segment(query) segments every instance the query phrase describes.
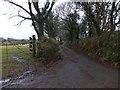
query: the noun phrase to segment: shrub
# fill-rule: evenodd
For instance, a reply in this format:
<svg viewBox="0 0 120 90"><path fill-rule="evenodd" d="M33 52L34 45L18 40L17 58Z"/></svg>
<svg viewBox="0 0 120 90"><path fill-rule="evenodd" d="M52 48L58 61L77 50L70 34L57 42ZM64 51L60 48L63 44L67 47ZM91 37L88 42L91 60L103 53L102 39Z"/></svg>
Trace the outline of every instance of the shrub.
<svg viewBox="0 0 120 90"><path fill-rule="evenodd" d="M44 36L41 41L42 42L38 42L37 45L37 58L40 58L43 62L44 63L48 63L52 60L56 59L60 59L62 56L62 55L59 51L59 47L58 43L54 40L45 38Z"/></svg>

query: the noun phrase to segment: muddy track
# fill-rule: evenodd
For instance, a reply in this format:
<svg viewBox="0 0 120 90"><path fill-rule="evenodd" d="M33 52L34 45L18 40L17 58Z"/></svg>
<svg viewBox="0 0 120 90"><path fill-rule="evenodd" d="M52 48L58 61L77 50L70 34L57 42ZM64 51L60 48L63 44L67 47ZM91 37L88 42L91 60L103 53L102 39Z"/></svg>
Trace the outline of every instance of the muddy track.
<svg viewBox="0 0 120 90"><path fill-rule="evenodd" d="M32 65L30 65L30 63L22 57L15 55L11 55L11 59L12 58L17 61L19 62L25 67L26 71L32 71Z"/></svg>
<svg viewBox="0 0 120 90"><path fill-rule="evenodd" d="M2 87L4 87L8 86L13 85L16 83L17 84L20 80L28 77L28 76L33 74L32 71L33 67L32 69L32 65L30 65L28 61L21 57L14 54L15 55L10 55L10 59L11 57L12 59L17 61L21 63L23 66L24 68L25 66L25 72L22 72L24 73L16 77L12 77L1 80L0 81L2 83Z"/></svg>
<svg viewBox="0 0 120 90"><path fill-rule="evenodd" d="M60 49L63 52L64 56L63 60L59 61L59 63L55 65L49 70L44 73L40 74L34 74L26 79L22 79L17 81L17 85L15 81L14 83L16 84L6 87L13 88L117 88L118 86L118 71L104 66L98 63L93 62L90 58L83 55L81 55L62 45L61 44Z"/></svg>

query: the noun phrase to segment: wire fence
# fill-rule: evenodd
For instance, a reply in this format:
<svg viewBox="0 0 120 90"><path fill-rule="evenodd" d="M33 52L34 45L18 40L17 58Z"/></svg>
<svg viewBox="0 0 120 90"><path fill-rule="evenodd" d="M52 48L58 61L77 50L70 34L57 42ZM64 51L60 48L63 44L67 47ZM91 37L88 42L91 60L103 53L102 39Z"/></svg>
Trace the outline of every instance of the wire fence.
<svg viewBox="0 0 120 90"><path fill-rule="evenodd" d="M9 60L10 55L13 54L19 54L17 55L21 54L25 56L31 57L32 58L36 56L36 40L35 35L31 35L33 36L29 38L29 45L28 43L23 45L21 44L16 44L11 41L8 39L7 39L5 44L3 44L5 45L0 47L2 47L1 49L2 55L1 53L2 57L2 61L4 59Z"/></svg>
<svg viewBox="0 0 120 90"><path fill-rule="evenodd" d="M9 60L10 59L10 55L13 54L21 54L25 56L29 56L30 57L31 56L29 52L29 45L17 45L13 43L12 43L10 40L8 45L8 40L6 40L6 44L3 46L1 46L1 50L2 54L1 53L2 59L3 60ZM9 44L10 44L10 45L9 46Z"/></svg>

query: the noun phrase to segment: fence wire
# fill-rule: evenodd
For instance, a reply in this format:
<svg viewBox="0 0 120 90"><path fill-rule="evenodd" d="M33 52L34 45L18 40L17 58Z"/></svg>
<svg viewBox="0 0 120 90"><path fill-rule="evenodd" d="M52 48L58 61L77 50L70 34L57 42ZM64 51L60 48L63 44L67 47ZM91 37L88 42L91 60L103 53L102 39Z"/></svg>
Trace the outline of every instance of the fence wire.
<svg viewBox="0 0 120 90"><path fill-rule="evenodd" d="M14 50L16 51L19 50L17 51L21 53L25 56L33 57L30 55L29 49L29 45L28 47L28 51L25 50L27 49L23 50L25 49L20 47L24 46L26 45L17 45L13 43L12 42L7 40L5 45L1 47L3 48L1 48L2 54L2 60L3 58L9 60L9 58L12 51L14 54L17 54L13 52ZM14 48L9 48L10 46L12 47L16 47ZM12 44L10 45L8 45L8 44L9 41L9 44Z"/></svg>

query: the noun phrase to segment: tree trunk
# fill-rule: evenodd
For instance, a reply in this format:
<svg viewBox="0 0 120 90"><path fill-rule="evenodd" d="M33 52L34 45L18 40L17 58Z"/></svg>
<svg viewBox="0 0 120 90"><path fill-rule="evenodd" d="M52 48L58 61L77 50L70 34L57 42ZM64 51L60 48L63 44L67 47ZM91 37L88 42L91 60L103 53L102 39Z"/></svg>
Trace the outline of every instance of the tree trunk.
<svg viewBox="0 0 120 90"><path fill-rule="evenodd" d="M42 36L44 36L44 24L41 23L41 25L39 25L39 30L38 41L41 41Z"/></svg>
<svg viewBox="0 0 120 90"><path fill-rule="evenodd" d="M79 29L77 29L77 31L76 35L77 33L76 38L77 42L77 46L78 48L79 38Z"/></svg>
<svg viewBox="0 0 120 90"><path fill-rule="evenodd" d="M92 13L92 9L91 6L87 3L83 3L84 11L85 9L86 13L87 19L90 20L88 21L92 23L95 30L96 37L100 36L101 35L100 26L96 19L95 20L95 16L93 12Z"/></svg>
<svg viewBox="0 0 120 90"><path fill-rule="evenodd" d="M73 35L71 31L70 33L70 37L71 41L70 39L72 45L73 41Z"/></svg>
<svg viewBox="0 0 120 90"><path fill-rule="evenodd" d="M112 18L114 18L113 15L115 8L115 2L112 3L111 15L109 16L111 16L110 20L111 24L111 32L115 30L115 28L114 19Z"/></svg>

